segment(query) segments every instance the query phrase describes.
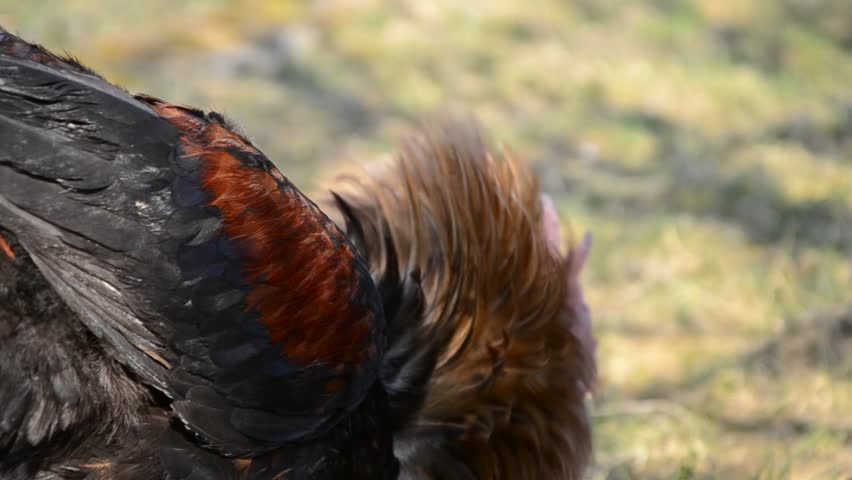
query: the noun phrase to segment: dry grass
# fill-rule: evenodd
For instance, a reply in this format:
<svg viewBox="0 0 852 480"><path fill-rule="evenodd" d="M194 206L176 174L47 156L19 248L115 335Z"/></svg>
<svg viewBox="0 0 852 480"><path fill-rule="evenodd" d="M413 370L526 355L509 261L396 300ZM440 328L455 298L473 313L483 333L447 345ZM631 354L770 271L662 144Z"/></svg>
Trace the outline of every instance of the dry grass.
<svg viewBox="0 0 852 480"><path fill-rule="evenodd" d="M460 7L454 2L348 0L316 2L243 1L138 2L134 7L105 0L26 2L0 0L0 22L32 39L76 53L82 60L132 89L221 110L236 118L283 170L307 189L342 165L375 160L390 152L403 130L425 114L444 107L468 109L480 116L492 135L530 158L575 229L592 229L597 239L587 279L601 345L602 384L595 402L597 458L591 479L675 478L848 479L852 468L852 294L852 93L852 6L843 0L758 0L751 2L705 0L488 2L489 7Z"/></svg>

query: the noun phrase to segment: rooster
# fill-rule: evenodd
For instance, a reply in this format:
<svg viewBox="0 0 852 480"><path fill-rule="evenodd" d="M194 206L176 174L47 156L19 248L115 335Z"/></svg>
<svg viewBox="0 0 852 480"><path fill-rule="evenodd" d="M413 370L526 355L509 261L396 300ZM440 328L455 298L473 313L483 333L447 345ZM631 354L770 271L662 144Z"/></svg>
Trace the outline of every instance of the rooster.
<svg viewBox="0 0 852 480"><path fill-rule="evenodd" d="M596 370L590 319L578 278L590 247L590 235L562 255L558 216L550 198L539 193L537 181L530 168L507 150L496 156L483 140L474 120L450 117L439 120L408 139L394 163L355 175L343 175L331 184L332 197L323 203L338 207L339 220L377 278L397 269L420 272L425 303L423 334L398 341L393 348L408 354L435 346L430 342L440 342L438 361L430 378L411 383L425 386L422 407L406 410L417 414L395 437L395 451L402 464L402 479L580 479L590 453L590 430L584 400L594 383Z"/></svg>
<svg viewBox="0 0 852 480"><path fill-rule="evenodd" d="M221 115L121 90L71 58L59 57L0 28L0 242L0 479L204 479L579 478L589 450L589 431L582 399L593 379L592 341L577 279L584 249L572 249L564 259L558 252L558 222L551 204L540 199L531 173L512 158L498 163L475 138L444 130L404 149L396 170L342 181L325 210L347 224L344 233Z"/></svg>

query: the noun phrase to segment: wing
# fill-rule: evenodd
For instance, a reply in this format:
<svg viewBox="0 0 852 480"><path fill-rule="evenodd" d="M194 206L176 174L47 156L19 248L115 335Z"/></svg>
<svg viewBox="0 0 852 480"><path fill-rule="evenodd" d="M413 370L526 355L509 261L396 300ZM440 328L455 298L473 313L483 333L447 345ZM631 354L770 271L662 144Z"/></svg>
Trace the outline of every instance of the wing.
<svg viewBox="0 0 852 480"><path fill-rule="evenodd" d="M175 413L190 431L223 455L250 455L324 433L358 405L375 379L384 348L384 320L379 295L364 264L338 229L255 148L238 134L220 116L142 96L135 97L101 79L72 60L57 57L0 29L0 221L0 225L13 231L51 285L120 361L148 384L166 394Z"/></svg>

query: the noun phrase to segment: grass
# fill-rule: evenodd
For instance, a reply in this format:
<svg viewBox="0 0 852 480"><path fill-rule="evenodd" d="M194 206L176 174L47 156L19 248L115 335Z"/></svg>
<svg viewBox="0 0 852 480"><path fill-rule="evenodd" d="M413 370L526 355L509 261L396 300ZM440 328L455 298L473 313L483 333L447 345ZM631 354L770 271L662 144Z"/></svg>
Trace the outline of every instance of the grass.
<svg viewBox="0 0 852 480"><path fill-rule="evenodd" d="M319 3L256 1L139 2L133 7L104 0L74 0L24 3L0 0L0 23L56 49L65 49L128 88L223 111L238 120L285 172L309 190L344 164L371 161L389 153L405 130L429 112L448 107L476 112L491 136L529 157L575 230L592 229L597 240L586 279L600 343L601 385L594 403L597 455L591 479L849 479L852 468L852 201L852 6L843 0L757 0L750 2L704 0L500 1L475 8L444 0L434 2L351 0Z"/></svg>

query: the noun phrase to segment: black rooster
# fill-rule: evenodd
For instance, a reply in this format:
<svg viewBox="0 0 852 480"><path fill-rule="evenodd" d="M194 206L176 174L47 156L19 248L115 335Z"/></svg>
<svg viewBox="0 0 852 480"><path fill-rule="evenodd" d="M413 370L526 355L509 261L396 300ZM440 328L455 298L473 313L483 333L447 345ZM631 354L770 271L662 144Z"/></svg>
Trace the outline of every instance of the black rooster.
<svg viewBox="0 0 852 480"><path fill-rule="evenodd" d="M406 202L421 187L423 206L389 210L393 194L366 175L357 183L377 190L339 195L332 205L348 223L345 235L221 116L119 89L73 60L53 55L0 29L0 306L0 479L222 479L579 478L588 456L588 426L581 401L594 372L589 340L571 330L587 325L575 281L579 255L558 256L545 226L549 210L541 207L534 181L512 186L511 175L528 173L513 160L496 167L484 150L442 161L442 146L453 147L452 136L434 139L436 151L403 155L403 166L480 182L481 190L433 189L428 182L414 187L408 175L388 175ZM462 209L490 198L470 196L492 195L503 206L476 220L476 212L434 212L431 207ZM475 230L490 219L503 222L488 244L478 244ZM466 263L491 277L460 274ZM459 219L476 221L459 237ZM432 249L417 236L435 237ZM441 196L455 190L454 203ZM511 452L509 461L493 457Z"/></svg>

